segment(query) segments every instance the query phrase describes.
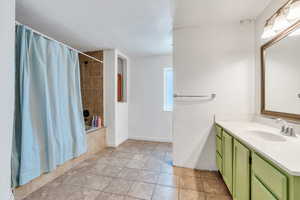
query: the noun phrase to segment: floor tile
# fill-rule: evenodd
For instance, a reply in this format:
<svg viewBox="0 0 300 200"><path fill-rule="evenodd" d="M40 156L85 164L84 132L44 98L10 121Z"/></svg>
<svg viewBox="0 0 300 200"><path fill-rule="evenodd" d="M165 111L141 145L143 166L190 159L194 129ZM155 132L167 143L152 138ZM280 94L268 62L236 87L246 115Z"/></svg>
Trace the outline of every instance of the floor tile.
<svg viewBox="0 0 300 200"><path fill-rule="evenodd" d="M199 174L201 178L213 178L220 179L221 177L219 173L220 172L214 171L198 171Z"/></svg>
<svg viewBox="0 0 300 200"><path fill-rule="evenodd" d="M229 195L228 189L227 188L223 181L217 180L213 178L214 179L209 178L205 178L204 180L203 178L203 187L205 192L208 193L218 194L225 195Z"/></svg>
<svg viewBox="0 0 300 200"><path fill-rule="evenodd" d="M121 158L119 158L111 157L108 163L106 164L108 165L120 167L124 167L132 160Z"/></svg>
<svg viewBox="0 0 300 200"><path fill-rule="evenodd" d="M206 196L206 200L232 200L232 197L228 195L225 196L223 195L207 194Z"/></svg>
<svg viewBox="0 0 300 200"><path fill-rule="evenodd" d="M183 200L206 200L205 193L201 192L199 192L191 190L180 190L179 194L180 198L178 199Z"/></svg>
<svg viewBox="0 0 300 200"><path fill-rule="evenodd" d="M203 183L201 179L200 178L185 176L181 177L180 178L180 188L183 189L193 190L202 192L203 190Z"/></svg>
<svg viewBox="0 0 300 200"><path fill-rule="evenodd" d="M139 154L134 154L134 157L133 155L132 159L137 160L144 161L142 162L147 162L150 158L150 156L146 154L138 153Z"/></svg>
<svg viewBox="0 0 300 200"><path fill-rule="evenodd" d="M200 175L200 171L198 170L191 169L185 168L180 169L182 170L181 172L181 176L187 176L196 177L200 178L201 177Z"/></svg>
<svg viewBox="0 0 300 200"><path fill-rule="evenodd" d="M109 193L102 193L94 200L125 200L125 196L118 195Z"/></svg>
<svg viewBox="0 0 300 200"><path fill-rule="evenodd" d="M98 163L97 164L91 165L81 170L81 172L82 174L84 170L84 173L89 173L97 175L101 175L103 171L107 166L106 164Z"/></svg>
<svg viewBox="0 0 300 200"><path fill-rule="evenodd" d="M99 175L102 175L112 177L118 177L121 172L123 168L122 167L112 166L104 166L106 167L101 170L103 171L99 171Z"/></svg>
<svg viewBox="0 0 300 200"><path fill-rule="evenodd" d="M158 151L154 151L150 153L152 154L151 155L156 158L162 160L164 160L166 153L167 152Z"/></svg>
<svg viewBox="0 0 300 200"><path fill-rule="evenodd" d="M179 198L179 189L170 187L162 186L158 186L160 185L156 186L153 196L152 200L178 200Z"/></svg>
<svg viewBox="0 0 300 200"><path fill-rule="evenodd" d="M62 186L55 189L52 189L47 192L41 190L34 193L26 198L24 199L27 200L76 200L95 200L95 199L100 193L100 191L90 189L77 186L67 185L60 185Z"/></svg>
<svg viewBox="0 0 300 200"><path fill-rule="evenodd" d="M153 184L157 183L159 175L157 172L142 170L141 169L139 177L137 179L138 182L155 183Z"/></svg>
<svg viewBox="0 0 300 200"><path fill-rule="evenodd" d="M175 174L173 164L169 163L165 163L167 162L163 163L162 163L161 167L161 171L160 172L162 173Z"/></svg>
<svg viewBox="0 0 300 200"><path fill-rule="evenodd" d="M122 195L126 195L128 192L130 188L133 183L134 182L126 180L118 179L114 179L104 190L104 192L116 194Z"/></svg>
<svg viewBox="0 0 300 200"><path fill-rule="evenodd" d="M89 189L80 187L81 188L77 187L79 188L72 188L72 190L71 190L68 188L62 188L62 189L65 193L64 198L59 199L55 193L51 199L60 200L95 200L98 195L99 195L99 191Z"/></svg>
<svg viewBox="0 0 300 200"><path fill-rule="evenodd" d="M83 174L75 176L70 176L62 183L64 184L75 185L77 186L88 187L88 188L102 191L105 188L112 182L112 178L109 177L99 176L92 174Z"/></svg>
<svg viewBox="0 0 300 200"><path fill-rule="evenodd" d="M145 166L145 162L138 160L132 160L125 166L128 168L141 169Z"/></svg>
<svg viewBox="0 0 300 200"><path fill-rule="evenodd" d="M143 199L139 199L131 197L125 197L125 199L123 200L141 200Z"/></svg>
<svg viewBox="0 0 300 200"><path fill-rule="evenodd" d="M140 171L136 169L128 168L123 168L118 177L124 179L134 181L134 180L138 180L140 175Z"/></svg>
<svg viewBox="0 0 300 200"><path fill-rule="evenodd" d="M147 170L152 171L160 172L161 170L162 163L160 161L156 160L150 160L146 162L143 168L143 169Z"/></svg>
<svg viewBox="0 0 300 200"><path fill-rule="evenodd" d="M116 151L112 153L111 156L116 158L127 159L131 159L133 158L135 154L126 152L118 151Z"/></svg>
<svg viewBox="0 0 300 200"><path fill-rule="evenodd" d="M221 200L232 200L226 187L221 177L218 172L202 171L177 167L173 167L172 154L172 145L168 143L149 142L145 141L128 140L122 144L117 148L108 148L90 157L50 183L28 196L25 200L124 200Z"/></svg>
<svg viewBox="0 0 300 200"><path fill-rule="evenodd" d="M175 175L165 174L161 174L159 175L158 184L172 187L178 187L179 181L179 177Z"/></svg>
<svg viewBox="0 0 300 200"><path fill-rule="evenodd" d="M154 191L155 185L153 184L143 183L139 182L135 182L132 186L128 194L128 196L132 197L137 198L148 200L150 200Z"/></svg>

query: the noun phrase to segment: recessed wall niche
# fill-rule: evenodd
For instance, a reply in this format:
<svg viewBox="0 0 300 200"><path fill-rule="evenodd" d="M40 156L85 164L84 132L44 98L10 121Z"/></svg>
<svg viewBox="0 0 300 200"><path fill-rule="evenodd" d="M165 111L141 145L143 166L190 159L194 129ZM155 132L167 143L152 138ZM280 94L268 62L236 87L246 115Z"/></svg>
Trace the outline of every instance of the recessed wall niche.
<svg viewBox="0 0 300 200"><path fill-rule="evenodd" d="M117 94L118 100L118 102L126 102L127 100L127 62L126 58L121 57L123 56L118 56L118 61L117 66L118 64L117 71L117 82L118 80L117 88L118 96Z"/></svg>
<svg viewBox="0 0 300 200"><path fill-rule="evenodd" d="M102 126L104 121L103 90L103 63L99 62L88 57L84 55L80 55L79 58L80 62L81 84L81 92L82 94L83 108L86 114L88 110L89 116L85 118L85 122L87 126L91 126L93 116L100 116L102 121ZM85 52L85 54L92 56L99 60L103 61L103 51L94 51L92 52Z"/></svg>

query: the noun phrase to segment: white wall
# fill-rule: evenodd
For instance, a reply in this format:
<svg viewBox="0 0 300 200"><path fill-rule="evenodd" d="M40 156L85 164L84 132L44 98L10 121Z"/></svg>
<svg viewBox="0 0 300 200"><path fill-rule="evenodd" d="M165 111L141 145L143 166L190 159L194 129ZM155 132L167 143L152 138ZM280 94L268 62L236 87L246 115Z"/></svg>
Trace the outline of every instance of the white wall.
<svg viewBox="0 0 300 200"><path fill-rule="evenodd" d="M11 143L13 128L14 94L14 44L15 34L14 30L15 10L15 0L9 1L0 1L0 24L1 28L0 35L0 89L1 93L0 104L0 112L1 110L0 119L0 156L1 160L0 181L0 200L5 200L10 199L11 192L10 194L11 165L10 167L11 159Z"/></svg>
<svg viewBox="0 0 300 200"><path fill-rule="evenodd" d="M174 116L174 161L175 165L184 167L211 170L216 170L215 159L215 133L213 128L214 120L214 116L221 119L239 119L248 118L254 111L253 99L254 91L254 24L241 24L237 22L216 24L210 23L201 26L197 26L175 29L174 34L174 59L175 81L175 93L184 94L206 94L217 93L217 98L212 101L203 101L184 103L177 102L175 105Z"/></svg>
<svg viewBox="0 0 300 200"><path fill-rule="evenodd" d="M152 56L150 57L141 57L132 59L131 68L131 79L130 83L131 99L129 105L129 138L134 139L167 142L172 142L172 112L163 112L164 100L164 68L169 67L173 67L172 60L172 56Z"/></svg>
<svg viewBox="0 0 300 200"><path fill-rule="evenodd" d="M107 134L107 144L110 146L115 147L128 139L128 102L130 99L130 92L128 87L127 89L127 102L117 102L117 83L118 55L123 57L127 59L127 85L129 85L130 65L129 58L117 50L105 50L104 53L104 113L105 125L108 129Z"/></svg>

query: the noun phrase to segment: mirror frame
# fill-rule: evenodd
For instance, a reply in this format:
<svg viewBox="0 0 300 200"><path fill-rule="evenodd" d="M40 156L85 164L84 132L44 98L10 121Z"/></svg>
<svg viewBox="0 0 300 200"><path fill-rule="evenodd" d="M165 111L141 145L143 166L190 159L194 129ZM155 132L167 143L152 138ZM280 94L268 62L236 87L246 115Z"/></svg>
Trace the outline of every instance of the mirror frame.
<svg viewBox="0 0 300 200"><path fill-rule="evenodd" d="M280 112L266 110L265 99L265 57L264 57L266 49L287 37L288 35L297 29L300 28L300 20L282 32L272 39L262 46L261 47L261 114L264 115L282 118L286 118L288 119L300 121L300 114L295 114Z"/></svg>

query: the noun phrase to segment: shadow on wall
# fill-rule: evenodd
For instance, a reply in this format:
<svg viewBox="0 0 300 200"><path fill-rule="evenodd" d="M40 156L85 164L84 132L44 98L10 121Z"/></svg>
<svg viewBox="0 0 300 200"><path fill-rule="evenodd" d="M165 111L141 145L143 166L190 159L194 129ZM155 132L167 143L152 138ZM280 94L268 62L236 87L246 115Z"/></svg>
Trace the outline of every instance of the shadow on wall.
<svg viewBox="0 0 300 200"><path fill-rule="evenodd" d="M200 168L201 163L205 162L209 162L207 161L210 160L209 163L214 163L211 167L210 165L210 170L217 170L216 165L215 155L216 151L215 146L216 146L215 141L216 134L215 130L214 125L209 128L211 129L207 131L206 139L203 143L203 147L198 160L197 163L196 168ZM211 148L212 146L213 148ZM213 149L213 151L211 150Z"/></svg>
<svg viewBox="0 0 300 200"><path fill-rule="evenodd" d="M202 135L202 139L196 144L194 149L187 155L192 155L186 159L186 163L192 160L194 156L194 155L198 155L198 159L195 162L195 166L193 167L197 169L208 170L215 170L217 169L215 164L212 166L207 166L207 162L208 163L216 163L215 158L215 148L213 148L214 150L213 152L211 146L215 147L215 137L216 133L215 132L214 125L212 125L202 131L201 134L199 131L199 135ZM203 166L206 166L204 169Z"/></svg>

